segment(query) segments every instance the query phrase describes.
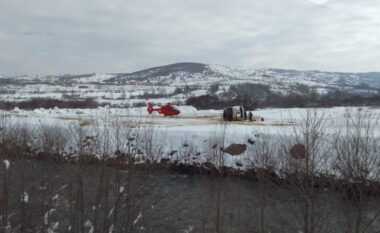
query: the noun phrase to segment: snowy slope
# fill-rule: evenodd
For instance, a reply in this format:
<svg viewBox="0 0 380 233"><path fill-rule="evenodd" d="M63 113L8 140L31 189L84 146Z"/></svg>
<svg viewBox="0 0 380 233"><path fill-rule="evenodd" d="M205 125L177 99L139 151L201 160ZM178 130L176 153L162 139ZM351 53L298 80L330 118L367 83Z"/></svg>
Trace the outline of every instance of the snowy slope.
<svg viewBox="0 0 380 233"><path fill-rule="evenodd" d="M356 94L367 93L379 94L380 86L380 73L348 73L313 71L303 71L279 69L255 69L244 67L235 67L194 63L177 63L169 65L151 68L131 73L89 74L71 74L52 76L25 75L0 79L3 90L0 94L0 100L19 101L40 97L47 98L77 98L81 99L88 98L93 98L98 101L117 105L121 105L145 102L154 99L157 103L174 102L184 102L188 97L207 94L212 85L219 85L219 93L228 89L233 84L250 83L268 85L271 91L284 94L291 93L298 93L303 86L320 93L326 93L333 90L344 89Z"/></svg>

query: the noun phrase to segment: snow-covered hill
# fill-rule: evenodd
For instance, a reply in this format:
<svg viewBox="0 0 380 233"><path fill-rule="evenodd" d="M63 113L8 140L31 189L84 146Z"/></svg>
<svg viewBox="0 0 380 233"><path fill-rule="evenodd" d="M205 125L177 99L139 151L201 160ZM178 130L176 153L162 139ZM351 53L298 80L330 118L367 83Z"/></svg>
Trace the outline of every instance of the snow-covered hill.
<svg viewBox="0 0 380 233"><path fill-rule="evenodd" d="M0 80L0 100L14 100L18 101L37 97L66 98L94 98L100 102L109 102L113 104L120 104L142 102L153 98L157 102L182 101L191 96L198 96L208 93L212 85L218 85L219 92L227 90L233 84L250 83L268 85L271 91L284 94L296 92L305 87L319 93L326 93L332 90L344 90L354 93L379 93L380 87L380 73L349 73L314 71L303 71L280 69L254 69L242 67L234 67L196 63L177 63L169 65L151 68L131 73L90 74L46 76L27 75L12 77L3 76Z"/></svg>
<svg viewBox="0 0 380 233"><path fill-rule="evenodd" d="M127 74L118 74L106 81L110 83L125 83L132 80L147 81L154 83L165 83L173 85L194 84L209 84L217 82L228 84L240 82L259 82L263 84L276 84L285 86L288 84L293 84L298 83L313 87L319 86L326 87L358 86L364 83L369 84L373 87L380 87L380 73L345 73L333 72L311 71L303 71L279 69L254 69L238 67L231 67L216 65L209 65L197 63L179 63L170 65L158 67Z"/></svg>

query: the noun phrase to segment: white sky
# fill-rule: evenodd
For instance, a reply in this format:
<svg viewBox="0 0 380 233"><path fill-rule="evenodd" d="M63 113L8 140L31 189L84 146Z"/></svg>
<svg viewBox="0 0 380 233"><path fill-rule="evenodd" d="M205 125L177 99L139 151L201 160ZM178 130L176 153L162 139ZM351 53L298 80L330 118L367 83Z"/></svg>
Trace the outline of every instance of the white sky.
<svg viewBox="0 0 380 233"><path fill-rule="evenodd" d="M40 74L130 72L154 66L186 61L259 68L267 67L355 72L380 71L380 0L188 0L23 0L0 0L0 74ZM315 4L324 4L327 8L319 7Z"/></svg>

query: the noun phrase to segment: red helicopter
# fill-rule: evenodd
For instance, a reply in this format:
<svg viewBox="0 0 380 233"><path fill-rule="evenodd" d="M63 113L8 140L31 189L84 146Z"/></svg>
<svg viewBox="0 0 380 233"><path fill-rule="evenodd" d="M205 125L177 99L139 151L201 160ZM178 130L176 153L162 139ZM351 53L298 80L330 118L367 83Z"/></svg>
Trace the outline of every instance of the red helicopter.
<svg viewBox="0 0 380 233"><path fill-rule="evenodd" d="M154 113L152 112L156 111L160 114L162 114L166 117L167 116L176 116L180 114L180 110L173 106L169 103L159 108L154 108L152 104L150 103L148 103L148 105L147 110L149 114Z"/></svg>

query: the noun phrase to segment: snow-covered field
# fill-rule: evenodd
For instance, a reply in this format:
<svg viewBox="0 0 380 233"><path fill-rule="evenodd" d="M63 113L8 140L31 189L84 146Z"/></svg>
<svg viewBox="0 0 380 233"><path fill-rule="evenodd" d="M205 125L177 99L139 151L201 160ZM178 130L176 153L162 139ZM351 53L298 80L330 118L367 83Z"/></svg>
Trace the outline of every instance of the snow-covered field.
<svg viewBox="0 0 380 233"><path fill-rule="evenodd" d="M109 149L97 148L91 150L94 155L100 157L107 152L109 157L115 156L116 146L116 141L120 140L121 150L127 151L133 149L140 152L136 154L137 162L142 162L147 159L152 159L158 161L164 159L168 161L187 164L199 164L210 162L217 166L226 166L238 170L245 170L255 167L253 152L258 143L252 144L247 141L259 142L262 138L268 138L274 141L293 134L296 125L301 124L306 114L306 109L259 109L252 114L265 118L264 122L234 122L226 124L221 122L221 111L215 110L205 110L199 111L190 106L180 106L181 113L180 117L167 118L157 114L148 115L145 108L134 108L124 109L104 107L96 109L38 109L31 111L15 109L9 112L0 113L13 124L25 124L32 128L48 125L57 126L71 130L79 125L83 126L85 133L84 138L89 137L103 145L107 144ZM326 109L313 109L324 116L326 127L326 135L333 135L340 126L344 126L346 118L358 111L364 112L372 112L372 116L380 115L380 109L367 107L363 108L354 108L337 107ZM246 144L247 150L239 155L232 155L225 153L219 157L220 148L225 148L232 144ZM64 153L68 156L75 156L78 150L75 146L76 141L72 140L66 146ZM123 131L126 137L117 139L115 135L119 131ZM375 130L377 135L380 135L380 128ZM133 137L133 142L129 139Z"/></svg>

